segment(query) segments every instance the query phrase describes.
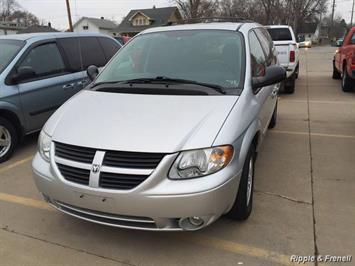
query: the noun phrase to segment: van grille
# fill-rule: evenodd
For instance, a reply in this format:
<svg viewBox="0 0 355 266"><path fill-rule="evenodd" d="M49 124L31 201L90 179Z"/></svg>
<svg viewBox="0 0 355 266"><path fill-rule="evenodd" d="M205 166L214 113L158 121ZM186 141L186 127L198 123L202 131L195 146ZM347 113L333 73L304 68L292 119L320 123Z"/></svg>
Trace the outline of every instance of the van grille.
<svg viewBox="0 0 355 266"><path fill-rule="evenodd" d="M68 181L87 186L90 184L90 178L97 178L97 173L92 175L91 170L95 159L95 164L101 165L101 171L97 181L91 184L98 184L98 187L108 189L127 190L135 188L148 178L150 174L159 164L165 155L161 153L148 153L117 151L109 151L99 150L55 142L55 161L62 176ZM98 153L98 157L94 158L97 152L105 153L103 156ZM97 162L97 158L103 158L101 162ZM130 169L130 174L127 174L127 169ZM125 169L124 173L121 172Z"/></svg>
<svg viewBox="0 0 355 266"><path fill-rule="evenodd" d="M71 167L66 165L58 164L57 163L58 168L65 179L72 182L84 185L89 185L90 170L83 169Z"/></svg>
<svg viewBox="0 0 355 266"><path fill-rule="evenodd" d="M126 168L145 169L155 169L158 165L164 156L164 154L158 153L142 153L132 152L112 151L107 151L104 158L103 165L107 166L116 167Z"/></svg>
<svg viewBox="0 0 355 266"><path fill-rule="evenodd" d="M79 162L91 164L94 158L96 151L95 149L76 146L60 143L55 143L55 155L61 158L62 158Z"/></svg>
<svg viewBox="0 0 355 266"><path fill-rule="evenodd" d="M145 175L140 176L138 175L128 175L124 174L108 173L103 172L100 174L99 185L100 187L110 189L120 189L125 190L132 189L139 185L140 184L149 177Z"/></svg>

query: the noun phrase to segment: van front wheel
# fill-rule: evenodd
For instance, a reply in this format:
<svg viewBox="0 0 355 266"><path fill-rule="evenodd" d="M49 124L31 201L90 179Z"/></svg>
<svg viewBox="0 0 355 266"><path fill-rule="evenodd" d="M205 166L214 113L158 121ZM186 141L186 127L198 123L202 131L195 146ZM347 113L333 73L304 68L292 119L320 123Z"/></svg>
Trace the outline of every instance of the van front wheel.
<svg viewBox="0 0 355 266"><path fill-rule="evenodd" d="M246 220L250 216L252 209L253 201L254 179L255 166L256 152L256 148L253 143L249 149L244 165L241 178L238 190L236 199L231 209L227 214L227 216L235 220Z"/></svg>
<svg viewBox="0 0 355 266"><path fill-rule="evenodd" d="M7 161L10 158L14 151L18 141L18 136L16 131L14 127L11 122L10 122L6 119L0 117L0 163Z"/></svg>

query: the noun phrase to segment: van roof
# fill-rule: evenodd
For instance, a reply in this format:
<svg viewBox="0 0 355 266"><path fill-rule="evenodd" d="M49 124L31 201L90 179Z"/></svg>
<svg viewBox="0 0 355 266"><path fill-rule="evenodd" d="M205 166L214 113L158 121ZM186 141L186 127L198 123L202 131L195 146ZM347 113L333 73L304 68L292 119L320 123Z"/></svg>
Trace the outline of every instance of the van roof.
<svg viewBox="0 0 355 266"><path fill-rule="evenodd" d="M91 36L100 36L109 37L109 36L97 33L83 33L63 32L53 32L49 33L36 33L22 34L8 35L4 35L0 36L0 41L1 39L12 40L18 40L23 41L32 40L32 39L36 41L48 39L66 37L70 37Z"/></svg>
<svg viewBox="0 0 355 266"><path fill-rule="evenodd" d="M168 31L189 30L226 30L235 31L242 27L241 26L245 25L260 26L259 24L251 22L237 22L239 23L233 22L214 22L210 23L205 23L187 24L183 24L171 26L167 26L152 28L146 30L141 33L148 33L157 32Z"/></svg>

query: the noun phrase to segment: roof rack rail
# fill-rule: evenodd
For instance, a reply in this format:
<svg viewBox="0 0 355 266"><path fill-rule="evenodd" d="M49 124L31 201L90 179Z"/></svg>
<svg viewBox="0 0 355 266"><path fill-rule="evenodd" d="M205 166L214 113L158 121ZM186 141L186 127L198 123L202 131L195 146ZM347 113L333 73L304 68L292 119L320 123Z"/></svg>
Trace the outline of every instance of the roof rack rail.
<svg viewBox="0 0 355 266"><path fill-rule="evenodd" d="M183 20L183 24L203 23L224 22L239 22L250 23L254 23L254 21L247 19L239 17L203 17L199 18L192 18Z"/></svg>

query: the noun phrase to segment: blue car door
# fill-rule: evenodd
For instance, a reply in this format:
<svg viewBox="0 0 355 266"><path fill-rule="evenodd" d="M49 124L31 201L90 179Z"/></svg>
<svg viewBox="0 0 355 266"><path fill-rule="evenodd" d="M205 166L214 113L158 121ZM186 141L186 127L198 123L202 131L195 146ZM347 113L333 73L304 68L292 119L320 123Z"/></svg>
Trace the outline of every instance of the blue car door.
<svg viewBox="0 0 355 266"><path fill-rule="evenodd" d="M28 68L33 70L34 75L25 79L17 81L17 84L20 95L22 109L26 122L26 132L39 130L44 124L53 112L65 102L70 96L70 91L76 91L80 78L78 73L71 73L68 68L58 47L56 40L48 40L31 46L21 59L15 68L16 71L21 68Z"/></svg>

